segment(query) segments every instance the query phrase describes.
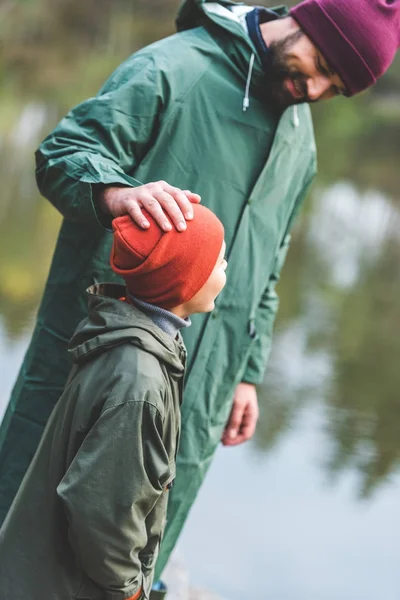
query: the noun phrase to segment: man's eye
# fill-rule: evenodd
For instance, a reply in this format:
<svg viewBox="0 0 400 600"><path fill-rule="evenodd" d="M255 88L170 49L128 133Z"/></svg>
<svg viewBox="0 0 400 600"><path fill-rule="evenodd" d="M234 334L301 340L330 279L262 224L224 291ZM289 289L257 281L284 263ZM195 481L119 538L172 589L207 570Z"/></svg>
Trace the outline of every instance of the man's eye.
<svg viewBox="0 0 400 600"><path fill-rule="evenodd" d="M333 74L328 67L323 65L319 56L317 56L316 59L317 68L320 73L326 77L330 77Z"/></svg>
<svg viewBox="0 0 400 600"><path fill-rule="evenodd" d="M318 67L321 73L325 76L329 77L330 74L329 73L328 69L324 67L320 61L318 61Z"/></svg>
<svg viewBox="0 0 400 600"><path fill-rule="evenodd" d="M346 91L345 90L340 88L335 85L334 87L333 85L333 89L336 95L340 95L344 96L346 95Z"/></svg>

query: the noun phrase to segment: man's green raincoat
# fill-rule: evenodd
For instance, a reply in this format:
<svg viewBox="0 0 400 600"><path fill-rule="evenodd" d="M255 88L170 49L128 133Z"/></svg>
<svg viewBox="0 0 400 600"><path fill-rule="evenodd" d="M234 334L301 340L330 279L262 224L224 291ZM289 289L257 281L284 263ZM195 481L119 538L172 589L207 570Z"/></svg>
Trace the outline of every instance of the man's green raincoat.
<svg viewBox="0 0 400 600"><path fill-rule="evenodd" d="M138 594L141 600L149 598L156 558L165 520L168 489L175 476L175 461L180 429L180 409L186 353L180 335L176 341L157 326L137 308L119 300L126 290L123 285L92 286L89 292L89 316L79 326L71 341L70 351L75 363L64 392L51 415L37 452L0 533L0 599L5 600L60 600L83 599L124 600Z"/></svg>
<svg viewBox="0 0 400 600"><path fill-rule="evenodd" d="M288 249L290 228L316 170L315 147L309 107L303 104L276 115L265 100L264 91L268 85L261 63L236 11L244 8L232 2L209 2L202 0L189 0L183 3L178 20L179 33L140 50L120 66L98 94L71 111L45 140L37 153L37 180L41 191L65 217L62 225L35 332L12 396L1 432L0 477L0 508L5 512L34 451L51 410L62 391L70 366L66 349L69 338L85 312L84 289L96 282L116 280L108 265L111 238L109 223L96 207L96 184L119 184L131 186L158 180L201 194L203 203L216 213L225 226L228 255L228 281L212 315L197 316L184 336L188 352L188 369L182 413L182 434L177 466L177 480L169 499L168 522L158 564L160 572L169 556L209 466L230 413L235 386L240 382L261 383L271 345L271 334L278 303L275 287Z"/></svg>

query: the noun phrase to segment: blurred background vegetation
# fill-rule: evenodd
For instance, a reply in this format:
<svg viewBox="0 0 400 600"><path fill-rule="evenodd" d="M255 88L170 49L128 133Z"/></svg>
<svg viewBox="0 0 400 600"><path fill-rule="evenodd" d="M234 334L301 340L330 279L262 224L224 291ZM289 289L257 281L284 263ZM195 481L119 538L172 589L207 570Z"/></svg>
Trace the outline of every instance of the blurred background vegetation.
<svg viewBox="0 0 400 600"><path fill-rule="evenodd" d="M282 300L271 364L261 391L262 415L255 443L262 452L275 446L310 402L322 407L326 414L326 439L330 449L323 464L333 478L343 469L356 468L360 476L360 495L370 495L398 469L400 460L400 370L397 365L400 351L400 249L398 237L400 133L400 63L399 59L374 89L351 100L339 99L313 107L320 170L317 181L299 222L279 290ZM44 285L61 217L39 195L35 187L33 153L38 143L73 105L94 94L115 67L138 48L173 32L178 0L3 0L0 6L0 166L1 195L0 212L0 313L9 341L28 334Z"/></svg>

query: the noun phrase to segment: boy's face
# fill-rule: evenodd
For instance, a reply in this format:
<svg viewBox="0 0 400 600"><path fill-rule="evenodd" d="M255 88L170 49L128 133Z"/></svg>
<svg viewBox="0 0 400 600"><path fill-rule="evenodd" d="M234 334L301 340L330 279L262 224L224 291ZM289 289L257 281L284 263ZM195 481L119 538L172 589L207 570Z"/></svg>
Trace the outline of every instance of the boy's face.
<svg viewBox="0 0 400 600"><path fill-rule="evenodd" d="M187 316L196 313L211 312L215 305L214 301L225 285L226 281L226 274L227 262L224 257L226 249L226 244L224 240L216 264L209 278L203 286L192 299L182 305Z"/></svg>

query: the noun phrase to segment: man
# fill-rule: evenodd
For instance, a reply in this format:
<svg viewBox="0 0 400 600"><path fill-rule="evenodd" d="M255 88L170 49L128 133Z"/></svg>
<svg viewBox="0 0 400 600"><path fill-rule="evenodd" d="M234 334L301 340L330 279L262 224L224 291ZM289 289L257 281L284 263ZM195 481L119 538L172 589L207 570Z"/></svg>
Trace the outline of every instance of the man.
<svg viewBox="0 0 400 600"><path fill-rule="evenodd" d="M185 338L188 351L188 369L182 413L182 435L177 464L177 479L169 499L168 522L159 558L158 573L162 570L175 543L220 440L227 446L244 442L253 435L258 414L256 386L262 380L271 344L271 332L278 304L275 288L289 245L291 227L316 171L315 147L308 103L343 94L349 97L373 85L393 60L400 38L400 0L306 0L288 13L283 7L275 10L255 9L229 1L186 0L182 5L177 21L179 33L139 51L118 68L97 96L75 108L42 144L37 154L37 179L40 190L65 215L33 338L20 374L2 428L0 464L0 503L4 515L32 456L49 413L62 390L70 366L66 356L66 344L78 321L85 315L84 290L93 283L111 279L107 260L111 238L107 230L113 217L128 213L142 227L149 226L140 209L145 207L163 228L184 229L191 216L191 203L201 200L224 222L229 260L228 283L211 318L197 317Z"/></svg>

